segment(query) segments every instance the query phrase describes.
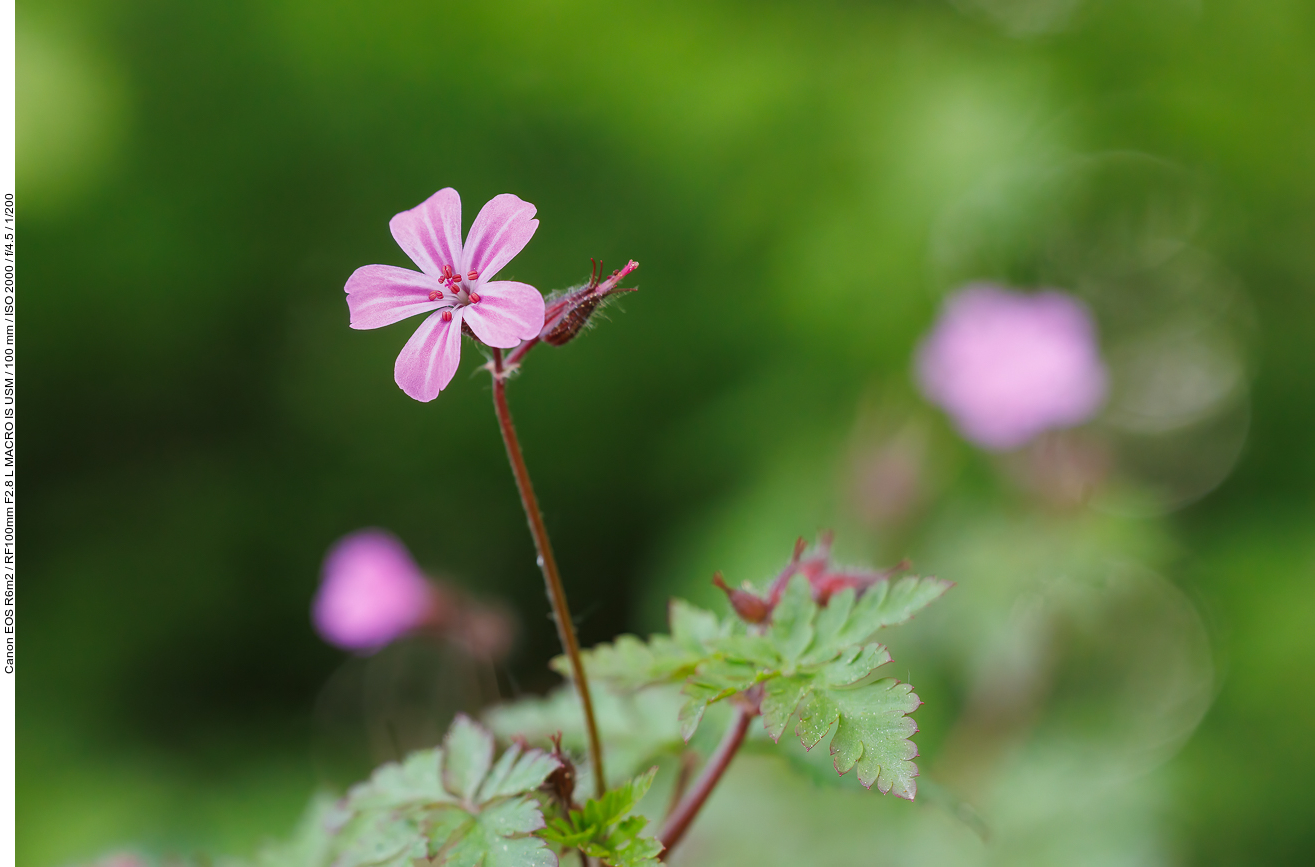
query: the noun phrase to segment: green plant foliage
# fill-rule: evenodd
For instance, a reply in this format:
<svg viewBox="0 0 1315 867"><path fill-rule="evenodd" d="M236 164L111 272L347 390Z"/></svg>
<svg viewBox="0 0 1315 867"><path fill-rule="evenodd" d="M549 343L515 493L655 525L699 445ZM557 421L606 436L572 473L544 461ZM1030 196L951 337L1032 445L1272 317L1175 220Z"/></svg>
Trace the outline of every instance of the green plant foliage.
<svg viewBox="0 0 1315 867"><path fill-rule="evenodd" d="M655 683L677 680L689 675L707 655L709 643L726 634L734 626L719 621L716 615L679 599L672 599L669 609L670 635L654 635L646 642L632 635L621 635L612 644L601 644L585 653L590 672L618 689L633 690ZM571 677L569 663L563 655L552 659L551 666L566 678Z"/></svg>
<svg viewBox="0 0 1315 867"><path fill-rule="evenodd" d="M577 849L611 867L655 867L664 848L655 838L640 835L648 822L642 815L632 815L637 804L647 792L658 770L655 766L647 772L605 793L601 798L588 800L582 808L569 810L569 814L550 817L539 836L566 849Z"/></svg>
<svg viewBox="0 0 1315 867"><path fill-rule="evenodd" d="M389 763L378 768L368 781L356 785L341 801L316 800L293 841L267 848L254 862L259 867L440 867L555 867L556 856L534 833L545 826L540 803L533 794L559 763L545 752L513 745L494 763L494 735L465 716L459 714L447 734L442 747L413 753L402 763Z"/></svg>
<svg viewBox="0 0 1315 867"><path fill-rule="evenodd" d="M251 867L317 867L330 862L333 839L331 829L343 820L342 809L337 800L327 795L318 795L311 802L292 837L288 840L269 843L260 849L251 863ZM234 862L231 867L242 867L241 862ZM230 866L221 862L224 867Z"/></svg>
<svg viewBox="0 0 1315 867"><path fill-rule="evenodd" d="M916 795L916 747L909 739L918 729L908 715L921 703L908 684L874 674L892 659L884 646L871 640L880 628L903 623L946 591L950 583L933 578L911 577L877 583L860 597L852 588L833 594L825 607L815 603L807 578L797 575L788 585L765 628L749 627L732 614L720 621L712 614L681 602L671 605L672 636L655 636L647 643L630 635L586 653L586 664L591 676L626 689L662 681L683 681L686 700L679 713L682 737L691 738L709 705L761 685L760 709L767 732L777 741L793 718L800 742L810 750L835 727L830 749L836 771L842 775L856 768L860 784L910 799Z"/></svg>
<svg viewBox="0 0 1315 867"><path fill-rule="evenodd" d="M610 785L618 785L641 771L662 754L679 754L685 746L676 717L683 701L677 685L661 685L637 691L619 691L607 681L591 684L596 720L606 748L606 768ZM519 735L533 742L545 742L552 735L561 731L563 747L580 756L586 755L586 737L579 697L572 683L566 683L543 698L529 698L496 707L485 713L484 720L495 733L506 741ZM581 765L580 778L589 777L587 765Z"/></svg>

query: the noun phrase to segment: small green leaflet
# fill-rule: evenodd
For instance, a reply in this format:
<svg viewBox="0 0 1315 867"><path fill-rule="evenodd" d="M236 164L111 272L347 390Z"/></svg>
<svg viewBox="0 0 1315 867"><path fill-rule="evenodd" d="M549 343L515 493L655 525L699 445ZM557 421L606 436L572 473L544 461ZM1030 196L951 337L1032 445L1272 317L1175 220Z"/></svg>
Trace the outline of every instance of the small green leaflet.
<svg viewBox="0 0 1315 867"><path fill-rule="evenodd" d="M658 770L655 766L647 772L604 794L601 798L588 800L582 809L571 809L568 816L552 816L539 836L564 848L577 849L611 867L656 867L663 847L656 839L640 835L648 821L642 815L632 815L633 810L647 792Z"/></svg>
<svg viewBox="0 0 1315 867"><path fill-rule="evenodd" d="M267 851L256 862L271 867L484 867L555 867L558 858L534 833L545 825L536 790L559 763L545 752L513 745L494 763L494 736L464 715L458 716L445 737L443 747L413 753L402 763L389 763L378 768L369 780L353 787L339 802L317 802L293 842Z"/></svg>
<svg viewBox="0 0 1315 867"><path fill-rule="evenodd" d="M814 602L808 579L800 574L789 583L764 631L751 631L733 614L718 624L712 614L682 603L672 605L672 636L655 636L646 644L630 635L586 654L586 665L592 676L631 689L653 682L683 680L686 700L679 714L682 736L687 740L695 733L709 705L762 684L761 712L767 733L776 741L795 718L795 733L807 749L813 747L835 727L830 749L836 770L843 775L854 768L862 785L910 799L916 795L916 748L909 738L918 728L907 715L921 704L909 685L873 674L892 659L884 646L871 640L879 629L905 622L947 590L950 582L913 576L875 583L860 598L851 587L832 595L824 608Z"/></svg>

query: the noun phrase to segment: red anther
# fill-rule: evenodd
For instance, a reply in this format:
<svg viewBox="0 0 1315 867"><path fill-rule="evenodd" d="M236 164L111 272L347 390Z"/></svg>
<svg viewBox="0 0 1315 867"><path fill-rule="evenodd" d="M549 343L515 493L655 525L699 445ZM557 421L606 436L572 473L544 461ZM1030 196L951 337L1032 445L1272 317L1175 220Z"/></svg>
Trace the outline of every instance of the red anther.
<svg viewBox="0 0 1315 867"><path fill-rule="evenodd" d="M479 272L475 270L470 270L466 276L469 280L473 281L479 279Z"/></svg>
<svg viewBox="0 0 1315 867"><path fill-rule="evenodd" d="M442 313L441 320L444 322L451 322L453 318L451 310L444 309Z"/></svg>
<svg viewBox="0 0 1315 867"><path fill-rule="evenodd" d="M453 275L453 270L450 265L444 264L442 274L448 279L452 279Z"/></svg>
<svg viewBox="0 0 1315 867"><path fill-rule="evenodd" d="M481 300L481 296L474 292L470 292L469 298L471 303L477 303Z"/></svg>
<svg viewBox="0 0 1315 867"><path fill-rule="evenodd" d="M441 290L431 290L428 295L428 300L432 302L443 297L443 294Z"/></svg>

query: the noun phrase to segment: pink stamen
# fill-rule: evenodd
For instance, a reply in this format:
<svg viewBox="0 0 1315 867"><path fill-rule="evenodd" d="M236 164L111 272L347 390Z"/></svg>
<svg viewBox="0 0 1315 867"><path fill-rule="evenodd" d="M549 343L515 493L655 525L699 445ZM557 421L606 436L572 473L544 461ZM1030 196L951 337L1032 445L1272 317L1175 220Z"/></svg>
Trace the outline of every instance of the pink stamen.
<svg viewBox="0 0 1315 867"><path fill-rule="evenodd" d="M450 265L444 264L442 272L445 278L450 280L453 275L453 271Z"/></svg>
<svg viewBox="0 0 1315 867"><path fill-rule="evenodd" d="M441 318L441 321L446 322L451 322L453 318L451 310L443 310Z"/></svg>
<svg viewBox="0 0 1315 867"><path fill-rule="evenodd" d="M479 279L479 272L475 270L470 270L467 275L467 279L473 281Z"/></svg>
<svg viewBox="0 0 1315 867"><path fill-rule="evenodd" d="M433 290L429 292L428 299L431 302L442 298L444 293L440 290Z"/></svg>
<svg viewBox="0 0 1315 867"><path fill-rule="evenodd" d="M471 292L469 296L471 303L477 303L482 299L476 292Z"/></svg>

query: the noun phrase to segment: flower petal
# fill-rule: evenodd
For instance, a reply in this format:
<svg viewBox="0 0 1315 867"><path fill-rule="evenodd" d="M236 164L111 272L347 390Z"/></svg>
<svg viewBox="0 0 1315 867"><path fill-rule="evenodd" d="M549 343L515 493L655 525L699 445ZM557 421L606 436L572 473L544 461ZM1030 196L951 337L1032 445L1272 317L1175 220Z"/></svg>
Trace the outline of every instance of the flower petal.
<svg viewBox="0 0 1315 867"><path fill-rule="evenodd" d="M389 225L393 238L424 273L437 277L441 275L444 264L459 270L462 250L461 237L461 205L458 193L453 188L444 188L413 209L394 215Z"/></svg>
<svg viewBox="0 0 1315 867"><path fill-rule="evenodd" d="M479 289L480 301L462 309L466 320L478 339L492 347L509 348L516 346L520 341L537 337L544 325L545 305L543 297L536 288L527 284L511 281L492 281Z"/></svg>
<svg viewBox="0 0 1315 867"><path fill-rule="evenodd" d="M350 327L357 329L370 329L382 327L421 313L452 305L454 299L450 291L444 291L444 299L429 301L429 293L434 290L444 290L438 280L425 274L398 267L383 265L369 265L356 269L345 285L350 314Z"/></svg>
<svg viewBox="0 0 1315 867"><path fill-rule="evenodd" d="M333 546L324 562L322 582L314 598L312 610L314 627L327 641L345 649L366 652L374 651L422 624L440 601L406 548L395 536L382 530L366 529L347 536Z"/></svg>
<svg viewBox="0 0 1315 867"><path fill-rule="evenodd" d="M419 401L426 402L433 400L452 379L459 365L462 316L462 309L452 310L452 320L443 322L443 311L436 311L421 324L398 356L395 366L395 381L407 395Z"/></svg>
<svg viewBox="0 0 1315 867"><path fill-rule="evenodd" d="M523 249L537 229L538 221L534 218L537 208L512 194L500 194L486 203L476 218L466 239L462 272L477 271L480 276L475 282L476 290L493 277L516 255Z"/></svg>

